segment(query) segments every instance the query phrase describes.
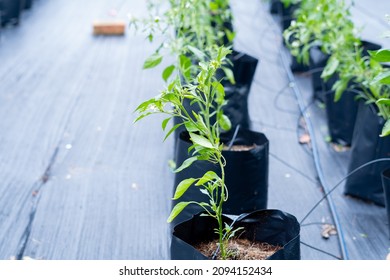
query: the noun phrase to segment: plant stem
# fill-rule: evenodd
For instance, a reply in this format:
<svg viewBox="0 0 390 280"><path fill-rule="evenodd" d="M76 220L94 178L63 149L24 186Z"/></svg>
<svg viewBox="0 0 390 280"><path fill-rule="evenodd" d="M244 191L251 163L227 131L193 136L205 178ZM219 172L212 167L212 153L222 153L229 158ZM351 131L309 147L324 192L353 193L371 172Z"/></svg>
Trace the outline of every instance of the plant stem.
<svg viewBox="0 0 390 280"><path fill-rule="evenodd" d="M221 170L221 189L219 205L218 205L216 214L218 222L219 228L219 242L221 255L222 259L226 259L226 253L224 241L223 225L222 216L222 206L225 201L225 175L224 164L222 160L222 154L221 151L218 155L218 162L220 166Z"/></svg>

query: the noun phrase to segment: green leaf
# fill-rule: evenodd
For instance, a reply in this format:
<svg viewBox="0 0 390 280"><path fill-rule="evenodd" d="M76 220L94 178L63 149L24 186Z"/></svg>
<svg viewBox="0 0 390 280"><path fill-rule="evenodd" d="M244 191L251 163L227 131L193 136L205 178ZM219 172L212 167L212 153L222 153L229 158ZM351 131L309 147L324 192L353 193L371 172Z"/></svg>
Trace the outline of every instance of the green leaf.
<svg viewBox="0 0 390 280"><path fill-rule="evenodd" d="M219 7L218 4L217 4L214 2L210 2L209 5L211 11L217 11Z"/></svg>
<svg viewBox="0 0 390 280"><path fill-rule="evenodd" d="M168 123L172 118L173 117L170 117L168 118L164 120L163 119L162 126L162 128L164 132Z"/></svg>
<svg viewBox="0 0 390 280"><path fill-rule="evenodd" d="M228 29L226 29L224 30L227 38L229 42L229 43L233 42L234 39L236 35L236 32L233 32Z"/></svg>
<svg viewBox="0 0 390 280"><path fill-rule="evenodd" d="M138 112L141 113L145 111L149 108L149 105L154 104L156 102L155 98L151 98L153 99L150 99L141 103L134 111L134 112Z"/></svg>
<svg viewBox="0 0 390 280"><path fill-rule="evenodd" d="M194 143L203 147L204 147L212 149L214 148L213 144L206 138L202 136L192 133L190 133L190 137L193 143Z"/></svg>
<svg viewBox="0 0 390 280"><path fill-rule="evenodd" d="M224 131L228 131L230 130L232 125L230 119L224 114L223 114L218 118L218 122L220 126Z"/></svg>
<svg viewBox="0 0 390 280"><path fill-rule="evenodd" d="M185 160L180 167L175 170L174 172L177 173L192 165L193 162L197 161L197 156L192 156L194 157L191 157Z"/></svg>
<svg viewBox="0 0 390 280"><path fill-rule="evenodd" d="M216 96L215 101L218 103L216 104L222 105L225 101L225 91L223 86L220 82L216 81L214 83L213 81L213 86L216 91Z"/></svg>
<svg viewBox="0 0 390 280"><path fill-rule="evenodd" d="M199 179L199 181L194 185L199 186L204 185L206 183L212 180L215 180L220 179L218 175L214 172L213 171L209 171L205 173L201 179Z"/></svg>
<svg viewBox="0 0 390 280"><path fill-rule="evenodd" d="M373 59L379 62L390 62L390 49L380 49L382 50L374 51L369 51L369 53Z"/></svg>
<svg viewBox="0 0 390 280"><path fill-rule="evenodd" d="M190 46L187 46L190 51L200 60L203 61L205 56L205 54L201 51L198 49L194 47L189 45Z"/></svg>
<svg viewBox="0 0 390 280"><path fill-rule="evenodd" d="M184 123L181 123L177 124L171 128L164 138L163 142L164 141L175 131L175 130L183 124Z"/></svg>
<svg viewBox="0 0 390 280"><path fill-rule="evenodd" d="M135 123L144 118L147 116L151 115L152 114L154 113L152 112L149 112L145 113L137 117L133 122L134 123Z"/></svg>
<svg viewBox="0 0 390 280"><path fill-rule="evenodd" d="M387 120L382 130L382 134L379 136L384 137L385 137L390 135L390 119L388 120Z"/></svg>
<svg viewBox="0 0 390 280"><path fill-rule="evenodd" d="M179 203L175 205L175 206L172 210L169 217L168 216L167 222L169 223L173 221L183 210L185 207L194 202L179 202Z"/></svg>
<svg viewBox="0 0 390 280"><path fill-rule="evenodd" d="M176 170L176 162L175 161L171 159L172 160L168 160L168 164L169 168L173 171L175 168Z"/></svg>
<svg viewBox="0 0 390 280"><path fill-rule="evenodd" d="M327 79L332 75L334 74L336 70L339 65L339 60L334 58L330 58L324 70L321 75L321 78L326 79Z"/></svg>
<svg viewBox="0 0 390 280"><path fill-rule="evenodd" d="M184 55L180 55L179 60L180 65L180 69L184 77L188 80L191 78L191 66L192 64L190 59Z"/></svg>
<svg viewBox="0 0 390 280"><path fill-rule="evenodd" d="M380 74L374 78L373 83L375 83L379 82L383 84L390 84L390 71L385 71L387 72L384 72Z"/></svg>
<svg viewBox="0 0 390 280"><path fill-rule="evenodd" d="M187 190L197 179L193 178L189 178L180 182L177 187L174 195L173 200L176 200L180 198Z"/></svg>
<svg viewBox="0 0 390 280"><path fill-rule="evenodd" d="M153 55L146 59L145 63L144 61L143 69L146 69L153 68L160 64L163 58L162 56L157 53L154 53Z"/></svg>
<svg viewBox="0 0 390 280"><path fill-rule="evenodd" d="M222 68L225 74L227 79L228 79L231 84L235 84L235 80L233 71L229 68L228 67L224 67Z"/></svg>
<svg viewBox="0 0 390 280"><path fill-rule="evenodd" d="M175 69L175 66L173 65L169 65L171 66L166 67L163 72L162 75L163 80L166 82L167 82L169 78L172 74Z"/></svg>
<svg viewBox="0 0 390 280"><path fill-rule="evenodd" d="M335 90L334 102L335 102L339 101L342 96L342 95L347 88L349 81L350 80L343 79L342 80L338 80L333 86L332 89Z"/></svg>
<svg viewBox="0 0 390 280"><path fill-rule="evenodd" d="M225 95L225 91L223 86L220 82L216 81L215 80L212 84L213 86L216 90L220 97L221 96L223 99Z"/></svg>
<svg viewBox="0 0 390 280"><path fill-rule="evenodd" d="M380 100L379 98L376 102L377 104L382 105L389 105L390 107L390 98L381 98Z"/></svg>
<svg viewBox="0 0 390 280"><path fill-rule="evenodd" d="M187 131L190 132L195 132L199 131L199 130L195 124L191 121L186 121L184 124Z"/></svg>

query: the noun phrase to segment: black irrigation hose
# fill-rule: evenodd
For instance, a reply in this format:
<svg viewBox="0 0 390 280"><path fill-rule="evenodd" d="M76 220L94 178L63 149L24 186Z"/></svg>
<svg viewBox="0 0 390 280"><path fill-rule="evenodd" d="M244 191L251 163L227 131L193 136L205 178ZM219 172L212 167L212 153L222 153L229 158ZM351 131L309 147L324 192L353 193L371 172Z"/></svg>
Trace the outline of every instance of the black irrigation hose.
<svg viewBox="0 0 390 280"><path fill-rule="evenodd" d="M329 253L330 252L325 251L313 246L306 243L302 241L300 241L301 244L306 246L310 248L325 254L330 256L336 259L341 260L342 260L342 258L333 254Z"/></svg>
<svg viewBox="0 0 390 280"><path fill-rule="evenodd" d="M306 116L305 112L314 102L311 103L305 107L303 106L302 101L302 95L298 92L294 91L297 90L295 84L295 80L291 71L287 63L281 48L279 48L279 52L281 55L283 64L282 66L287 73L290 81L289 85L293 90L295 94L296 98L298 102L298 106L301 112L300 117L302 116L305 118L307 125L310 125L309 134L312 130L311 124L309 123L305 116ZM340 245L342 253L343 259L348 259L348 255L344 240L343 241L341 226L339 226L339 235ZM336 220L338 223L337 213L333 209L333 203L328 200L329 205L335 221L336 227L337 227ZM320 249L307 244L302 242L305 245L313 249L323 253L340 259L340 258L333 255ZM319 171L318 164L318 156L313 150L313 156L316 166L317 171ZM269 26L273 25L270 22ZM312 149L316 151L315 147ZM323 176L319 176L321 181L321 177ZM299 125L299 119L298 122Z"/></svg>
<svg viewBox="0 0 390 280"><path fill-rule="evenodd" d="M284 91L290 87L290 84L288 84L282 88L276 95L274 98L273 103L274 107L278 110L285 113L293 115L296 115L297 113L297 112L290 110L289 110L282 108L278 105L278 101L281 96L286 92Z"/></svg>
<svg viewBox="0 0 390 280"><path fill-rule="evenodd" d="M295 95L298 102L299 107L305 119L307 127L309 134L314 141L311 141L312 145L312 150L313 154L314 162L317 172L319 179L326 193L328 193L326 185L324 183L325 181L319 161L319 156L317 146L315 139L314 129L313 128L309 116L306 114L304 112L305 107L303 103L303 99L302 95L296 85L295 81L294 76L289 67L286 56L279 47L279 51L281 59L289 80L291 83L291 88ZM345 243L344 236L341 224L338 217L333 201L331 197L325 196L321 200L321 202L324 198L328 198L327 200L332 214L335 225L338 230L338 236L340 244L343 259L349 259L347 248ZM310 213L318 206L318 202L313 210L312 208ZM305 218L308 216L307 214Z"/></svg>
<svg viewBox="0 0 390 280"><path fill-rule="evenodd" d="M309 116L306 115L305 112L307 108L303 103L303 99L302 95L296 85L294 76L288 64L286 56L283 52L281 47L279 49L279 53L282 61L282 65L287 75L290 82L290 86L295 95L298 102L298 105L302 114L305 119L308 131L312 138L316 137L315 136ZM348 259L348 253L347 249L343 235L343 231L332 199L326 195L330 209L332 214L335 225L338 230L338 236L340 244L343 259ZM325 182L324 177L319 162L319 157L315 139L312 142L312 149L314 161L320 182ZM322 183L325 192L327 192L326 186Z"/></svg>
<svg viewBox="0 0 390 280"><path fill-rule="evenodd" d="M310 70L299 73L299 75L304 76L306 76L320 72L322 72L324 69L324 67L318 67L316 68L310 69Z"/></svg>
<svg viewBox="0 0 390 280"><path fill-rule="evenodd" d="M231 149L237 136L238 132L240 128L240 124L238 124L236 128L232 138L228 146L228 150L232 150Z"/></svg>
<svg viewBox="0 0 390 280"><path fill-rule="evenodd" d="M349 177L358 171L370 165L375 163L389 161L390 163L390 158L382 158L374 160L373 160L366 163L360 166L352 171L344 177L335 185L328 191L325 194L312 208L305 216L301 221L300 224L302 224L315 209L318 205L332 193L336 188L340 186L342 182L343 182Z"/></svg>
<svg viewBox="0 0 390 280"><path fill-rule="evenodd" d="M297 127L296 131L298 140L299 138L299 130L301 126L300 122L301 118L302 117L303 117L305 112L314 104L315 104L315 100L312 100L300 113L300 115L297 121ZM309 147L309 149L303 148L304 150L308 155L313 156L312 151ZM306 127L302 126L302 129L304 129L306 133L307 131ZM309 145L304 145L307 146Z"/></svg>
<svg viewBox="0 0 390 280"><path fill-rule="evenodd" d="M345 243L343 231L338 217L337 212L330 195L336 188L340 186L343 181L361 169L369 165L379 162L390 161L390 158L384 158L371 161L360 166L348 174L329 190L323 182L325 182L321 167L319 162L319 158L317 146L315 139L312 142L312 149L315 166L318 174L319 179L325 191L325 195L313 206L300 222L301 226L307 226L321 223L314 223L302 224L323 200L327 199L333 218L336 227L338 231L338 237L341 249L342 256L341 258L325 251L303 242L301 244L318 251L338 259L343 260L349 259L347 248ZM313 103L313 102L305 107L303 103L303 97L296 85L294 76L289 67L286 56L279 47L279 52L283 66L287 74L290 84L289 84L296 97L301 113L305 120L306 121L307 129L312 138L316 138L314 132L309 116L305 112ZM319 69L313 69L312 72L319 71ZM311 71L307 71L308 74Z"/></svg>

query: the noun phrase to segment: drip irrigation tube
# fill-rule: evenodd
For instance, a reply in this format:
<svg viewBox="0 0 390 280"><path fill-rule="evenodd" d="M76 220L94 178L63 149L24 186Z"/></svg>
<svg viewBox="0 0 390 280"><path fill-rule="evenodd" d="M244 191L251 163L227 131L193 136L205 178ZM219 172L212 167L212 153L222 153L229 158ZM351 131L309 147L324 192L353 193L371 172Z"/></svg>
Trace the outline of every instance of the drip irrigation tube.
<svg viewBox="0 0 390 280"><path fill-rule="evenodd" d="M313 141L311 141L312 145L313 157L318 176L325 193L328 193L329 189L326 185L324 175L320 163L317 145L314 132L311 121L309 115L305 113L305 106L302 95L299 89L296 85L295 79L293 74L289 67L288 61L285 54L280 47L279 49L279 53L284 67L290 82L290 87L294 93L296 97L300 111L301 111L306 123L308 131L310 136ZM337 211L333 201L330 196L326 196L335 225L338 231L338 237L340 244L342 256L343 259L348 260L349 258L348 251L345 243L343 229L339 219Z"/></svg>
<svg viewBox="0 0 390 280"><path fill-rule="evenodd" d="M319 156L314 132L310 118L306 113L306 107L303 101L302 95L296 84L294 76L289 66L288 60L285 53L279 47L279 52L284 70L287 74L289 82L289 85L293 92L295 96L298 103L299 108L304 119L305 119L308 131L312 139L313 139L312 144L313 157L318 176L322 186L323 186L325 193L328 193L328 188L325 183L324 177L319 160ZM334 222L339 234L338 235L342 255L342 259L349 259L348 251L345 243L343 231L336 209L333 201L330 196L326 196ZM275 34L277 33L277 36L280 36L280 31L278 30ZM271 19L269 15L267 15L267 19ZM271 22L269 26L272 26Z"/></svg>

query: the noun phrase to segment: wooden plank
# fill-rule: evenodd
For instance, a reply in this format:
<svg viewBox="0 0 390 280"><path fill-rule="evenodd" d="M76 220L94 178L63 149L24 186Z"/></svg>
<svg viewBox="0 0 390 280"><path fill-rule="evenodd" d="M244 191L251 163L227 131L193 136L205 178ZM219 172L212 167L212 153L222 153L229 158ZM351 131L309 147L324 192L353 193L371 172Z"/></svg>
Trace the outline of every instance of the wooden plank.
<svg viewBox="0 0 390 280"><path fill-rule="evenodd" d="M93 23L93 31L94 35L124 35L125 33L126 23L124 22L100 22L98 21Z"/></svg>

